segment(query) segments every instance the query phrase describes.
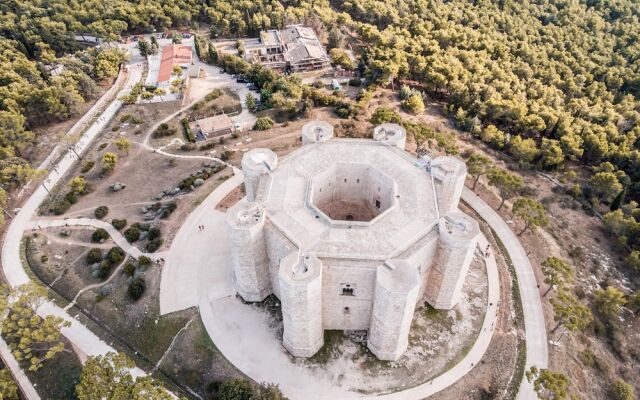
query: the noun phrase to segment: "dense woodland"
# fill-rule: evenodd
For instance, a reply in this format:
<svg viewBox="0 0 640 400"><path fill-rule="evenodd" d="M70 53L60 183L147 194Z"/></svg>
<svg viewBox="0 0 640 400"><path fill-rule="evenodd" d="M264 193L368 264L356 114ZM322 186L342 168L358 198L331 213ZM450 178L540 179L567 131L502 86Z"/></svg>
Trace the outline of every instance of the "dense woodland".
<svg viewBox="0 0 640 400"><path fill-rule="evenodd" d="M168 31L173 27L188 28L200 23L210 27L211 39L253 37L261 30L302 22L312 27L329 46L334 63L357 69L367 83L354 101L312 86L302 85L297 77L281 76L232 56L220 57L209 45L195 42L200 57L242 74L261 89L261 99L246 99L254 107L271 107L292 117L302 115L312 106L333 106L341 118L356 117L366 109L377 85L397 89L404 108L415 113L423 110L422 93L444 102L454 124L496 149L505 151L525 168L566 171L563 176L577 183L568 192L604 213L604 224L616 235L629 267L640 271L640 62L640 3L633 0L549 0L527 1L501 0L352 0L331 2L324 0L2 0L0 8L0 207L5 205L7 193L19 187L35 174L29 162L29 147L38 139L32 130L78 115L80 105L100 94L99 85L108 84L116 75L126 55L113 46L89 47L75 41L74 33L97 35L107 43L128 34ZM607 335L615 338L619 309L604 306L623 303L624 295L606 290L596 292L594 304L607 319ZM434 139L447 153L456 151L450 135L404 121L410 134L419 140ZM389 110L376 110L371 121L399 120L399 115ZM355 67L341 49L349 42L360 61ZM584 165L583 179L569 174L567 166ZM591 320L582 317L572 324L570 330L582 330ZM559 310L575 298L557 296ZM563 270L555 262L544 268L553 271ZM501 176L489 176L490 181L499 182ZM635 304L640 308L640 296L636 296ZM559 286L553 278L547 283Z"/></svg>

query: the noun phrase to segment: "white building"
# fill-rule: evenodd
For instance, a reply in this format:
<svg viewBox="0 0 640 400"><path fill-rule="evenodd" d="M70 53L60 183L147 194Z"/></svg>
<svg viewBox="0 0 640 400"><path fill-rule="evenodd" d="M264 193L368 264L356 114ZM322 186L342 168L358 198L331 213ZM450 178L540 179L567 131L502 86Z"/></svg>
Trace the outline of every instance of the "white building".
<svg viewBox="0 0 640 400"><path fill-rule="evenodd" d="M326 123L312 122L303 128L303 146L279 163L276 154L267 149L253 149L244 155L242 165L245 178L246 197L228 210L227 220L232 250L232 260L238 293L247 301L260 301L272 293L281 300L284 325L283 344L293 356L310 357L322 347L324 330L368 330L368 348L380 359L397 360L407 348L409 330L416 306L426 301L437 309L450 309L456 305L477 243L479 228L475 220L457 210L466 172L464 163L452 157L440 157L432 160L428 170L404 152L404 140L396 140L404 133L389 125L385 130L393 133L378 136L379 140L333 139L333 133Z"/></svg>

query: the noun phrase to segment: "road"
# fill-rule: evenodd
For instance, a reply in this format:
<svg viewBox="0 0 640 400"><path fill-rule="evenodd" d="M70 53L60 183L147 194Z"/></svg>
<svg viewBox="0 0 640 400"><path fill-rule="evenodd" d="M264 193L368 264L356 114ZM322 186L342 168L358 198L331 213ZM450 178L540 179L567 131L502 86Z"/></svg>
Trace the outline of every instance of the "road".
<svg viewBox="0 0 640 400"><path fill-rule="evenodd" d="M75 153L82 154L100 134L121 107L123 103L116 98L109 105L98 119L84 132L72 151L68 150L58 164L54 166L43 182L34 192L11 221L6 231L0 258L3 272L8 284L13 288L28 283L30 279L22 265L20 248L24 231L29 227L32 216L36 214L39 207L48 195L48 190L58 183L78 160ZM37 311L40 316L52 315L60 317L72 324L68 327L62 328L61 332L73 345L80 358L84 359L89 356L105 354L116 350L103 341L86 327L75 319L64 310L51 301L46 301ZM143 73L142 60L134 45L130 45L126 47L132 53L132 57L125 67L128 72L126 81L122 90L118 93L118 97L128 94L135 83L139 82ZM142 370L136 369L133 373L137 375L143 374ZM19 379L19 371L13 374Z"/></svg>
<svg viewBox="0 0 640 400"><path fill-rule="evenodd" d="M461 199L477 212L491 227L507 250L516 272L523 311L526 340L526 354L525 371L534 366L543 369L548 367L548 354L546 328L542 306L536 279L529 259L525 250L516 236L500 215L469 189L465 188ZM531 385L524 376L518 394L518 400L534 400L538 398Z"/></svg>

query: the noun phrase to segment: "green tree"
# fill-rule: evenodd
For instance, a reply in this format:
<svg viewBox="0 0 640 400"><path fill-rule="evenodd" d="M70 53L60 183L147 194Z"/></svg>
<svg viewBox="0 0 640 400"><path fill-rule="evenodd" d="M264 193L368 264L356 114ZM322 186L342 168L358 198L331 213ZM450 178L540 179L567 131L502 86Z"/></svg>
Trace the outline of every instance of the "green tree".
<svg viewBox="0 0 640 400"><path fill-rule="evenodd" d="M616 175L611 172L606 172L598 172L589 178L589 183L594 193L601 201L610 202L614 196L620 192L623 188Z"/></svg>
<svg viewBox="0 0 640 400"><path fill-rule="evenodd" d="M79 194L84 192L86 188L86 182L83 176L77 176L70 181L69 186L72 192L76 194Z"/></svg>
<svg viewBox="0 0 640 400"><path fill-rule="evenodd" d="M3 336L14 356L22 366L30 371L36 371L42 367L43 363L63 351L68 351L61 339L60 329L71 324L61 318L50 315L43 318L36 313L37 309L47 300L47 290L43 287L39 286L34 283L29 283L20 286L15 290L10 290L5 287L0 288L0 314L5 315L0 322L0 329Z"/></svg>
<svg viewBox="0 0 640 400"><path fill-rule="evenodd" d="M544 276L545 277L544 282L549 285L549 287L542 297L544 297L555 287L560 289L564 289L566 285L572 283L574 278L574 272L570 265L565 261L559 258L551 256L544 260L541 264L541 269Z"/></svg>
<svg viewBox="0 0 640 400"><path fill-rule="evenodd" d="M115 153L111 152L105 152L102 158L103 170L107 172L112 171L115 167L117 163L118 159L118 157Z"/></svg>
<svg viewBox="0 0 640 400"><path fill-rule="evenodd" d="M520 176L500 168L494 167L488 172L489 184L496 187L500 194L501 202L498 208L500 211L506 200L520 193L524 187L524 181Z"/></svg>
<svg viewBox="0 0 640 400"><path fill-rule="evenodd" d="M130 141L124 137L120 137L115 143L115 144L119 151L120 151L128 155L131 145Z"/></svg>
<svg viewBox="0 0 640 400"><path fill-rule="evenodd" d="M537 227L545 226L548 224L548 220L544 206L534 199L526 197L521 197L516 200L513 205L512 210L513 215L524 223L525 227L518 235L522 235L528 229L533 231Z"/></svg>
<svg viewBox="0 0 640 400"><path fill-rule="evenodd" d="M18 392L18 388L10 372L7 368L0 368L0 399L5 400L19 400ZM266 400L269 398L264 398Z"/></svg>
<svg viewBox="0 0 640 400"><path fill-rule="evenodd" d="M529 164L536 158L538 154L538 150L535 141L532 139L524 139L519 136L514 136L511 140L509 144L509 151L514 157L518 161L522 163Z"/></svg>
<svg viewBox="0 0 640 400"><path fill-rule="evenodd" d="M347 53L343 49L339 48L334 48L330 50L329 55L331 60L334 65L338 65L345 69L350 71L355 69L356 66Z"/></svg>
<svg viewBox="0 0 640 400"><path fill-rule="evenodd" d="M552 304L554 312L554 319L557 324L552 331L553 333L562 325L571 331L582 331L590 324L593 318L590 309L576 298L575 295L566 289L562 289L557 294L550 302Z"/></svg>
<svg viewBox="0 0 640 400"><path fill-rule="evenodd" d="M544 400L561 400L567 398L568 392L569 380L567 376L561 373L551 371L547 369L539 369L533 365L530 370L526 371L527 380L531 383L533 383L534 389L537 394L539 399Z"/></svg>
<svg viewBox="0 0 640 400"><path fill-rule="evenodd" d="M501 149L504 147L506 138L505 134L493 125L488 125L481 131L480 136L481 140L486 143L490 144L496 148Z"/></svg>
<svg viewBox="0 0 640 400"><path fill-rule="evenodd" d="M288 400L280 390L277 385L273 384L265 384L263 383L257 387L251 399L252 400Z"/></svg>
<svg viewBox="0 0 640 400"><path fill-rule="evenodd" d="M476 185L479 180L482 176L486 174L490 171L492 163L490 159L482 155L477 153L473 153L466 161L467 171L474 179L473 183L472 190L475 190Z"/></svg>
<svg viewBox="0 0 640 400"><path fill-rule="evenodd" d="M418 114L423 112L425 108L424 102L421 94L415 92L410 95L408 99L401 101L401 106L413 113Z"/></svg>
<svg viewBox="0 0 640 400"><path fill-rule="evenodd" d="M251 112L255 112L256 111L257 101L255 97L250 93L247 93L245 97L245 102L246 106Z"/></svg>
<svg viewBox="0 0 640 400"><path fill-rule="evenodd" d="M542 140L540 151L540 163L543 168L548 169L552 169L562 164L564 161L565 156L559 142L556 140L544 138Z"/></svg>
<svg viewBox="0 0 640 400"><path fill-rule="evenodd" d="M389 108L385 107L378 107L374 112L371 117L370 122L375 126L379 125L383 123L394 123L398 124L401 123L401 118L399 114L395 111Z"/></svg>
<svg viewBox="0 0 640 400"><path fill-rule="evenodd" d="M150 44L144 38L140 38L138 41L138 48L141 56L145 57L150 54Z"/></svg>
<svg viewBox="0 0 640 400"><path fill-rule="evenodd" d="M628 383L621 379L617 379L612 383L610 391L612 400L634 400L635 398L634 389L632 385Z"/></svg>
<svg viewBox="0 0 640 400"><path fill-rule="evenodd" d="M218 391L217 396L219 400L251 400L253 395L253 388L250 382L246 380L242 379L231 379L222 383Z"/></svg>
<svg viewBox="0 0 640 400"><path fill-rule="evenodd" d="M609 286L603 290L597 290L594 294L594 305L599 312L611 320L619 316L622 308L626 303L626 299L623 293L615 287Z"/></svg>
<svg viewBox="0 0 640 400"><path fill-rule="evenodd" d="M273 127L274 123L272 119L268 117L261 117L257 119L256 120L254 124L253 129L258 131L267 130Z"/></svg>
<svg viewBox="0 0 640 400"><path fill-rule="evenodd" d="M150 377L139 377L134 379L131 374L131 370L136 367L132 359L121 353L110 352L103 356L95 356L88 359L81 373L80 380L75 389L78 400L85 400L169 400L173 398L157 381Z"/></svg>

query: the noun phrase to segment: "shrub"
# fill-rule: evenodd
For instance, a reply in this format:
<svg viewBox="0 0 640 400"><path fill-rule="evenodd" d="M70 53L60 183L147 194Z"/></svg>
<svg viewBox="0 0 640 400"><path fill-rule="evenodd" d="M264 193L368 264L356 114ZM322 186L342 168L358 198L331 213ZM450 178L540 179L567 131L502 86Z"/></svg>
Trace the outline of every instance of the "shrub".
<svg viewBox="0 0 640 400"><path fill-rule="evenodd" d="M161 237L161 232L160 228L156 226L152 226L148 231L148 235L147 238L149 240L153 240L157 238Z"/></svg>
<svg viewBox="0 0 640 400"><path fill-rule="evenodd" d="M260 131L269 129L274 126L274 121L269 117L261 117L256 120L252 129Z"/></svg>
<svg viewBox="0 0 640 400"><path fill-rule="evenodd" d="M125 254L125 253L121 248L117 247L112 247L107 254L107 258L111 263L113 265L118 265L124 260Z"/></svg>
<svg viewBox="0 0 640 400"><path fill-rule="evenodd" d="M86 173L92 169L95 164L95 162L93 161L88 161L84 163L81 168L81 173Z"/></svg>
<svg viewBox="0 0 640 400"><path fill-rule="evenodd" d="M399 114L393 110L389 108L385 107L378 107L374 112L371 118L371 123L375 126L379 125L386 122L399 124L401 122L401 118Z"/></svg>
<svg viewBox="0 0 640 400"><path fill-rule="evenodd" d="M107 206L100 206L96 208L94 212L95 216L97 219L101 219L105 217L108 213L108 211L109 211Z"/></svg>
<svg viewBox="0 0 640 400"><path fill-rule="evenodd" d="M148 266L152 264L152 260L148 257L143 255L138 258L138 264L141 266Z"/></svg>
<svg viewBox="0 0 640 400"><path fill-rule="evenodd" d="M128 290L127 289L128 294L133 300L137 300L141 298L145 290L146 286L144 279L141 277L135 277L129 285Z"/></svg>
<svg viewBox="0 0 640 400"><path fill-rule="evenodd" d="M104 279L108 277L111 271L112 265L108 260L103 260L100 264L100 268L96 271L96 275L95 277L100 279Z"/></svg>
<svg viewBox="0 0 640 400"><path fill-rule="evenodd" d="M102 250L98 248L94 248L90 249L86 256L86 260L87 264L93 264L101 261L103 257Z"/></svg>
<svg viewBox="0 0 640 400"><path fill-rule="evenodd" d="M68 192L65 196L65 200L69 202L70 204L74 204L77 203L78 199L76 194L73 192Z"/></svg>
<svg viewBox="0 0 640 400"><path fill-rule="evenodd" d="M156 239L149 241L145 247L147 252L152 253L158 250L161 246L163 242L163 238L156 238Z"/></svg>
<svg viewBox="0 0 640 400"><path fill-rule="evenodd" d="M125 219L112 219L111 223L114 228L118 230L120 230L124 228L127 224L127 220Z"/></svg>
<svg viewBox="0 0 640 400"><path fill-rule="evenodd" d="M123 269L123 273L128 276L133 276L135 272L136 268L136 267L132 262L131 264L130 262L126 264Z"/></svg>
<svg viewBox="0 0 640 400"><path fill-rule="evenodd" d="M613 400L634 400L635 396L633 386L621 379L617 379L611 386L611 395Z"/></svg>
<svg viewBox="0 0 640 400"><path fill-rule="evenodd" d="M124 231L124 235L126 239L129 243L132 243L136 241L140 238L140 229L136 226L132 225Z"/></svg>
<svg viewBox="0 0 640 400"><path fill-rule="evenodd" d="M175 128L171 127L166 123L163 123L154 131L153 136L155 138L159 138L164 137L171 136L175 134L177 130Z"/></svg>
<svg viewBox="0 0 640 400"><path fill-rule="evenodd" d="M132 115L130 114L124 114L120 119L121 124L126 122L132 118Z"/></svg>
<svg viewBox="0 0 640 400"><path fill-rule="evenodd" d="M64 214L71 206L73 204L66 199L63 199L55 204L52 209L51 211L56 215L60 215Z"/></svg>
<svg viewBox="0 0 640 400"><path fill-rule="evenodd" d="M162 211L160 215L160 218L165 219L169 217L175 210L177 208L177 204L174 202L170 202L172 203L168 203L164 206Z"/></svg>
<svg viewBox="0 0 640 400"><path fill-rule="evenodd" d="M111 128L112 133L113 132L115 132L119 130L120 128L120 126L118 125Z"/></svg>
<svg viewBox="0 0 640 400"><path fill-rule="evenodd" d="M46 255L42 255L40 258L41 263L46 263L48 260L48 256Z"/></svg>
<svg viewBox="0 0 640 400"><path fill-rule="evenodd" d="M226 150L219 156L220 160L225 161L225 162L229 160L233 154L233 152Z"/></svg>
<svg viewBox="0 0 640 400"><path fill-rule="evenodd" d="M188 141L192 143L196 141L196 139L195 135L191 129L188 120L184 117L181 121L184 130L185 136L186 137Z"/></svg>
<svg viewBox="0 0 640 400"><path fill-rule="evenodd" d="M105 229L101 228L97 228L93 233L91 238L92 242L94 242L98 243L109 238L109 234L108 233Z"/></svg>
<svg viewBox="0 0 640 400"><path fill-rule="evenodd" d="M253 388L248 380L240 379L232 379L226 381L222 383L218 391L217 396L218 400L250 400L253 395Z"/></svg>

